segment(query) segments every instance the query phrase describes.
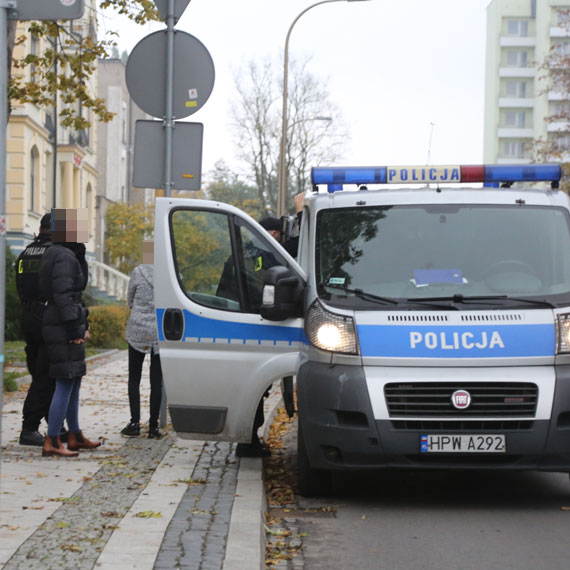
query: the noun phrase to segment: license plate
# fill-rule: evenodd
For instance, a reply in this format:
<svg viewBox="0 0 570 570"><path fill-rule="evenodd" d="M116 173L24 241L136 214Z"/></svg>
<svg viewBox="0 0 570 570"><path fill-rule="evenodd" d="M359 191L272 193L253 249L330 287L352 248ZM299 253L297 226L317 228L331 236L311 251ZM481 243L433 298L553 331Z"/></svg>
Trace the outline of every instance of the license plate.
<svg viewBox="0 0 570 570"><path fill-rule="evenodd" d="M420 436L420 449L422 453L502 453L506 452L506 439L504 434L498 435L445 435L424 434Z"/></svg>

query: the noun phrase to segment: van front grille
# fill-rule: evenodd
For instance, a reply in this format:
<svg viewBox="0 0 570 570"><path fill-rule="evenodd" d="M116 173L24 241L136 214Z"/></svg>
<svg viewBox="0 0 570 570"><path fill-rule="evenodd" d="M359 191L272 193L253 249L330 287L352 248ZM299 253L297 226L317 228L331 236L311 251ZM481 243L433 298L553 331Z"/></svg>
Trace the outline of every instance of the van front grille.
<svg viewBox="0 0 570 570"><path fill-rule="evenodd" d="M521 420L512 420L508 421L496 420L392 420L391 424L393 429L398 430L419 431L432 433L441 432L471 432L475 433L480 432L488 432L525 431L532 430L534 425L533 421Z"/></svg>
<svg viewBox="0 0 570 570"><path fill-rule="evenodd" d="M385 385L384 392L389 415L393 418L413 417L417 418L442 417L454 417L466 419L470 417L501 417L506 418L535 416L539 390L535 384L518 382L483 382L479 383L469 382L463 383L413 382L411 383L390 383ZM452 403L452 394L459 390L464 390L470 393L471 403L467 408L457 409Z"/></svg>

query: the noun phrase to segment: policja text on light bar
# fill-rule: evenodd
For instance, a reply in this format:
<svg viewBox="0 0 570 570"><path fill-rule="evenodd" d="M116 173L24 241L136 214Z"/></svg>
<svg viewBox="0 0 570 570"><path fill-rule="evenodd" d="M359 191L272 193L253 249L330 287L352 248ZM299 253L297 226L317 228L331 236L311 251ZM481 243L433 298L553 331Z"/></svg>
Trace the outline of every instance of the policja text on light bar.
<svg viewBox="0 0 570 570"><path fill-rule="evenodd" d="M402 183L409 184L444 183L495 183L551 181L558 182L561 177L561 166L557 164L526 164L524 165L477 165L417 166L347 167L314 167L311 172L311 178L313 185L325 184L338 189L338 185L351 184L361 185L368 184Z"/></svg>

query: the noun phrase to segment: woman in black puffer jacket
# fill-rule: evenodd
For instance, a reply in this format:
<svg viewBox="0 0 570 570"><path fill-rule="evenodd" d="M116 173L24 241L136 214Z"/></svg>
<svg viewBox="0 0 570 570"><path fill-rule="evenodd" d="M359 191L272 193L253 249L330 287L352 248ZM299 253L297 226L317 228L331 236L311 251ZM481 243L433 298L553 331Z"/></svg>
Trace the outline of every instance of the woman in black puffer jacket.
<svg viewBox="0 0 570 570"><path fill-rule="evenodd" d="M88 275L84 243L58 242L54 239L54 243L42 258L39 270L39 284L42 295L48 302L43 317L42 333L48 349L50 378L56 378L56 389L50 406L48 422L48 433L44 443L42 455L78 456L78 449L91 449L99 446L101 442L91 442L85 438L80 430L78 416L81 379L86 372L84 341L88 338L87 310L83 303L82 292L87 285ZM65 418L69 427L68 448L64 449L59 436Z"/></svg>

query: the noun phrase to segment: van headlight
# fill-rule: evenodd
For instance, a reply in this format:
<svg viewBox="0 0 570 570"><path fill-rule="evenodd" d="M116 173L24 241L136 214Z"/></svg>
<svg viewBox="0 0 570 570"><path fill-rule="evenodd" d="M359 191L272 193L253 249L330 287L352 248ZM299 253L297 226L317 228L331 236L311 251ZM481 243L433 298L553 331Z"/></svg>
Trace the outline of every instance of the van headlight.
<svg viewBox="0 0 570 570"><path fill-rule="evenodd" d="M556 352L558 354L570 353L570 314L557 314L556 329L556 337L557 341Z"/></svg>
<svg viewBox="0 0 570 570"><path fill-rule="evenodd" d="M305 332L307 337L311 344L318 348L326 351L357 355L359 352L357 345L354 322L353 317L336 314L325 310L317 299L309 308L305 317Z"/></svg>

